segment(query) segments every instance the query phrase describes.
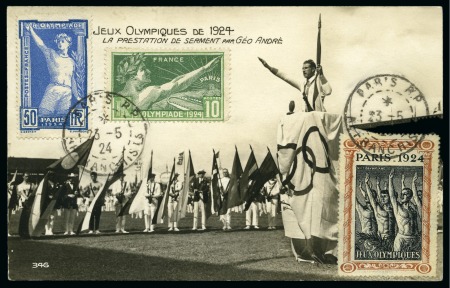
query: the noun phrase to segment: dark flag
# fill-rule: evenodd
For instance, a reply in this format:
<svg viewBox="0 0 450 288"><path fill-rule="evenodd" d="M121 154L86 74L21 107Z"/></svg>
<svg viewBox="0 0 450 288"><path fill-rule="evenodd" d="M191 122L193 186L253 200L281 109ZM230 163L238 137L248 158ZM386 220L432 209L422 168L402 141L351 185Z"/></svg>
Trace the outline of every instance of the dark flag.
<svg viewBox="0 0 450 288"><path fill-rule="evenodd" d="M213 203L210 195L212 194L208 188L208 200L205 204L204 202L205 210L205 219L207 220L212 214L213 213L212 210Z"/></svg>
<svg viewBox="0 0 450 288"><path fill-rule="evenodd" d="M48 176L48 172L36 189L34 195L27 200L32 204L24 208L21 215L19 223L19 234L21 237L28 238L31 236L36 237L40 237L45 227L45 225L59 197L61 189L60 189L55 193L55 197L50 201L46 207L43 207L44 201L41 201L47 198ZM47 169L59 174L67 174L76 167L81 166L85 166L91 150L94 139L93 136L60 159L51 164Z"/></svg>
<svg viewBox="0 0 450 288"><path fill-rule="evenodd" d="M94 141L94 136L80 145L71 152L70 152L62 158L47 167L48 170L52 170L56 173L63 174L69 173L72 169L80 165L84 166L86 163L89 156L92 145Z"/></svg>
<svg viewBox="0 0 450 288"><path fill-rule="evenodd" d="M151 174L153 173L152 170L153 172L152 168L153 158L153 151L151 151L151 156L149 170L148 169L147 179L149 179Z"/></svg>
<svg viewBox="0 0 450 288"><path fill-rule="evenodd" d="M218 214L220 215L224 215L227 213L228 209L228 196L227 196L231 189L231 177L229 172L229 179L228 183L226 187L223 186L222 180L220 174L221 169L223 174L223 168L222 170L221 162L219 156L219 150L218 152L214 154L214 155L217 165L219 171L218 176L218 183L217 183L219 191L218 201L219 205L218 204L219 208Z"/></svg>
<svg viewBox="0 0 450 288"><path fill-rule="evenodd" d="M17 185L16 180L17 174L17 170L16 170L13 177L9 183L8 186L8 193L10 193L10 199L8 204L8 208L10 209L14 209L17 207L18 203Z"/></svg>
<svg viewBox="0 0 450 288"><path fill-rule="evenodd" d="M152 224L163 223L164 219L168 216L167 205L168 207L169 194L170 188L174 180L175 168L175 159L174 157L173 165L168 183L161 202L160 206L159 204L160 208L156 214L155 212L156 218L155 216L156 220L151 222L156 222Z"/></svg>
<svg viewBox="0 0 450 288"><path fill-rule="evenodd" d="M89 229L89 223L92 216L92 211L97 204L101 202L104 198L110 186L111 185L118 180L119 180L124 171L124 149L122 153L122 157L119 161L118 167L110 179L110 174L108 174L107 179L105 183L102 188L101 192L96 195L90 204L86 213L83 219L78 226L77 233L78 234L81 232Z"/></svg>
<svg viewBox="0 0 450 288"><path fill-rule="evenodd" d="M266 156L258 170L250 176L250 180L254 180L253 181L250 193L250 200L246 203L245 210L248 210L252 200L256 197L267 181L277 176L279 172L277 165L269 149Z"/></svg>
<svg viewBox="0 0 450 288"><path fill-rule="evenodd" d="M220 210L222 206L222 202L221 198L220 187L219 188L220 179L219 170L216 158L218 153L216 154L214 150L213 151L213 162L211 176L211 198L212 211L214 211L214 213L218 213Z"/></svg>
<svg viewBox="0 0 450 288"><path fill-rule="evenodd" d="M251 152L246 165L243 173L240 180L240 187L241 203L248 202L251 196L251 185L250 183L252 175L258 171L258 167L254 153L251 146L250 145Z"/></svg>
<svg viewBox="0 0 450 288"><path fill-rule="evenodd" d="M237 147L234 148L236 149L230 179L230 190L228 194L228 208L232 208L243 203L241 200L240 187L240 180L243 173L243 171L240 159L238 152Z"/></svg>
<svg viewBox="0 0 450 288"><path fill-rule="evenodd" d="M31 207L29 203L32 203L34 200L34 196L32 192L23 205L22 211L19 220L19 225L18 229L19 235L22 238L30 238L32 231L30 231L29 227L31 212Z"/></svg>
<svg viewBox="0 0 450 288"><path fill-rule="evenodd" d="M110 185L111 185L115 182L120 179L120 178L124 173L124 162L125 164L124 157L124 153L125 149L124 147L122 154L122 156L118 163L118 167L109 181L109 184L107 188L106 186L106 190L108 189ZM108 181L107 182L108 184Z"/></svg>
<svg viewBox="0 0 450 288"><path fill-rule="evenodd" d="M183 191L180 194L180 198L178 206L174 216L176 220L177 221L181 220L180 219L185 217L189 193L192 184L195 178L195 173L193 164L190 151L189 152L189 156L185 176Z"/></svg>
<svg viewBox="0 0 450 288"><path fill-rule="evenodd" d="M141 211L144 209L140 210L138 209L140 208L135 208L137 203L133 203L136 201L140 201L144 200L139 198L141 197L135 198L138 194L142 195L144 193L144 189L146 189L145 184L147 182L143 183L142 182L140 189L134 193L132 195L128 201L123 206L121 210L118 214L118 216L122 216L131 214L135 212ZM150 164L147 175L146 182L149 178L150 174L152 174L153 150L152 152L151 150L151 155ZM136 184L137 182L137 174L136 176Z"/></svg>

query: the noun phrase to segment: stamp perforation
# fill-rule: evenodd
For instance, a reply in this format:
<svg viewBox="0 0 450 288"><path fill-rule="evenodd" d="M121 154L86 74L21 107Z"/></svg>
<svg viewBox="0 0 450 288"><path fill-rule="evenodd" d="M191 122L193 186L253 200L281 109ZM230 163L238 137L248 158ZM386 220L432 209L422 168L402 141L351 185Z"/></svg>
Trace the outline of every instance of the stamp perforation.
<svg viewBox="0 0 450 288"><path fill-rule="evenodd" d="M87 25L85 44L86 49L84 50L87 68L86 69L85 83L86 91L89 91L94 79L88 75L92 75L92 59L92 42L89 36L89 26L93 23L92 14L87 17L80 14L74 15L69 18L67 16L44 13L33 13L33 16L31 20L27 17L18 15L12 16L8 19L9 24L13 24L14 38L15 60L14 70L15 79L21 79L21 41L19 35L19 21L36 21L36 23L67 22L74 20L79 20L86 21ZM45 140L60 139L61 131L62 127L50 129L41 128L40 130L32 131L21 131L21 120L20 122L21 113L20 109L21 105L21 97L14 97L15 101L15 116L14 118L16 130L15 134L17 139L38 140ZM15 88L14 94L19 96L21 89L21 81L15 81L14 90ZM81 131L70 132L75 137ZM88 118L86 122L90 122Z"/></svg>

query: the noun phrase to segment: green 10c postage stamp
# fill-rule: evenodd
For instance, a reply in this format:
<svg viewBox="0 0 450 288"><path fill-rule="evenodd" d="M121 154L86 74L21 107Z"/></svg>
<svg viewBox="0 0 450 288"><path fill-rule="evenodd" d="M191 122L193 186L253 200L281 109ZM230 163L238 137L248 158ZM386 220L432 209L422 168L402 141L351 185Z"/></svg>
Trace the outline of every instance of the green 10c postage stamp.
<svg viewBox="0 0 450 288"><path fill-rule="evenodd" d="M110 61L107 65L110 70L110 88L112 92L111 111L111 120L142 120L142 116L149 121L226 121L225 111L226 107L226 89L225 85L226 65L225 52L210 51L194 52L161 52L129 51L109 51L107 57ZM127 98L139 108L141 113L136 113L135 119L130 119L134 114L126 110L133 109L123 97Z"/></svg>

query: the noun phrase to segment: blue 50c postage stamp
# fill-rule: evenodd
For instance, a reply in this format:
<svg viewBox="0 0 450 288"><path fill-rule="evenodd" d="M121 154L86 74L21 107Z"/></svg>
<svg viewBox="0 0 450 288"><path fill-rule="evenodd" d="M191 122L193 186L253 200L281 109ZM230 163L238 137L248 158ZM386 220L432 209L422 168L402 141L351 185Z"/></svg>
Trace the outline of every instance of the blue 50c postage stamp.
<svg viewBox="0 0 450 288"><path fill-rule="evenodd" d="M225 85L226 71L226 53L221 51L157 52L127 51L112 51L106 56L110 62L106 69L111 71L111 90L122 97L113 97L111 107L112 120L134 120L124 118L124 115L131 115L125 110L130 109L124 101L123 97L129 99L138 106L147 121L224 121L226 117L226 89ZM141 119L137 114L135 120Z"/></svg>
<svg viewBox="0 0 450 288"><path fill-rule="evenodd" d="M87 74L86 39L88 35L88 20L51 21L21 20L19 24L20 54L20 133L31 133L43 129L61 129L65 127L70 130L86 130L88 126L86 105L78 101L87 96ZM70 109L78 102L80 107L75 109ZM68 114L69 108L72 113Z"/></svg>

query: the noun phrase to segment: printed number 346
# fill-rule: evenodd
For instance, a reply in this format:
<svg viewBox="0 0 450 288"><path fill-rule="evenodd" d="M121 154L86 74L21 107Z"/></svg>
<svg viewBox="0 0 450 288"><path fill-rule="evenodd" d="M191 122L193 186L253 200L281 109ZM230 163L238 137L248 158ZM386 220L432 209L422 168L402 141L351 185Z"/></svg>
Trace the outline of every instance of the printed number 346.
<svg viewBox="0 0 450 288"><path fill-rule="evenodd" d="M48 263L49 262L34 262L33 261L32 266L33 269L38 268L48 268L50 267Z"/></svg>

